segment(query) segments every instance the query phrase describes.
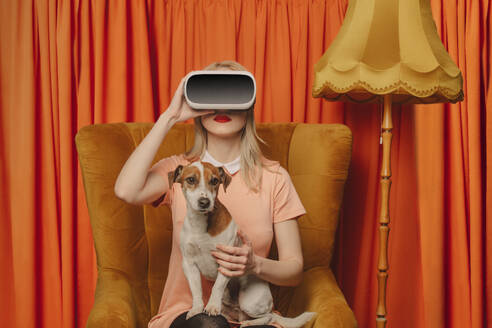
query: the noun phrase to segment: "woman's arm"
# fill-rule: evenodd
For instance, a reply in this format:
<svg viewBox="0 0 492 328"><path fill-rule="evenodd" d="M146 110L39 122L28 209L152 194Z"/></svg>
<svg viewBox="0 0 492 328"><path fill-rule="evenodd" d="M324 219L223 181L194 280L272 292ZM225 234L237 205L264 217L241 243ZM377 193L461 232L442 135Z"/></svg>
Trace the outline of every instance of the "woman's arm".
<svg viewBox="0 0 492 328"><path fill-rule="evenodd" d="M162 113L153 127L133 152L125 163L118 176L115 184L114 191L117 197L127 202L138 204L149 200L154 200L163 193L168 186L166 181L162 181L161 178L151 178L149 184L147 181L149 174L149 168L160 146L168 132L174 124L180 122L203 115L211 114L215 111L194 111L186 102L183 95L183 86L185 78L183 78L177 88L169 106L164 113Z"/></svg>
<svg viewBox="0 0 492 328"><path fill-rule="evenodd" d="M302 281L303 267L303 259L298 224L296 219L292 219L273 224L278 252L278 261L255 255L255 264L254 271L258 277L273 284L281 286L296 286Z"/></svg>
<svg viewBox="0 0 492 328"><path fill-rule="evenodd" d="M148 170L165 136L175 123L175 119L169 116L169 111L164 111L159 118L153 127L142 141L136 148L125 163L116 180L114 190L117 197L128 202L133 202L137 195L143 188L147 179L148 174Z"/></svg>

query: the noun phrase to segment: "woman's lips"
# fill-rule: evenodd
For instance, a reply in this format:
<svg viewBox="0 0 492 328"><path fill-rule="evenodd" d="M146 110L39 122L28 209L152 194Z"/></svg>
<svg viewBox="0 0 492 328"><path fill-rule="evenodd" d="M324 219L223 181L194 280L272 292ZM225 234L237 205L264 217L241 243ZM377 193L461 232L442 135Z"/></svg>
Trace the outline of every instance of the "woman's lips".
<svg viewBox="0 0 492 328"><path fill-rule="evenodd" d="M217 115L214 119L215 121L223 123L223 122L227 122L231 120L228 116L224 115Z"/></svg>

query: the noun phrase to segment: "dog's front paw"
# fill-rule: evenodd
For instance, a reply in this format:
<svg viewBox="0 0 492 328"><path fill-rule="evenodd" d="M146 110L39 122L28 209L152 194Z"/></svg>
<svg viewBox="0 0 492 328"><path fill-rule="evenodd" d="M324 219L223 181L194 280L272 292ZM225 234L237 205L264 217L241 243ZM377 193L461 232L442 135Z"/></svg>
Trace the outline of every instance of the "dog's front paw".
<svg viewBox="0 0 492 328"><path fill-rule="evenodd" d="M186 316L186 320L187 320L195 315L203 312L203 305L198 305L200 306L193 306L192 309L189 310Z"/></svg>
<svg viewBox="0 0 492 328"><path fill-rule="evenodd" d="M221 304L217 304L214 302L209 302L206 307L205 306L204 312L210 315L219 315L221 312Z"/></svg>

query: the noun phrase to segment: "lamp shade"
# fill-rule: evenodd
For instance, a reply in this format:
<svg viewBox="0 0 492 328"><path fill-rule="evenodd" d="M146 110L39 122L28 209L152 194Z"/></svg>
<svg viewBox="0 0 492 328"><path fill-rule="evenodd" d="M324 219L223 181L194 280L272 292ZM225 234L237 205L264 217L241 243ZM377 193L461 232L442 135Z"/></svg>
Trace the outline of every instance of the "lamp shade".
<svg viewBox="0 0 492 328"><path fill-rule="evenodd" d="M421 103L455 102L463 100L462 77L460 70L448 54L439 37L432 15L429 0L350 0L343 23L335 39L314 67L314 81L312 91L313 97L323 97L328 100L340 100L364 102L379 101L378 95L392 94L392 101L396 103Z"/></svg>

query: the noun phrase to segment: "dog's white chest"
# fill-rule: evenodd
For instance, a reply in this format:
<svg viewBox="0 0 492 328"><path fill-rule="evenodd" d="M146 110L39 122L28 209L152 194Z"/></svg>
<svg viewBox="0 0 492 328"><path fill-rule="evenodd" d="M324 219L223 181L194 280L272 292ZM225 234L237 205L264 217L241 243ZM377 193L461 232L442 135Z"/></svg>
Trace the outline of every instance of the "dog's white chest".
<svg viewBox="0 0 492 328"><path fill-rule="evenodd" d="M209 280L216 280L218 265L215 259L211 254L211 251L216 249L215 246L218 242L207 234L202 234L194 233L188 230L181 231L180 244L181 251L184 257L197 265L203 276Z"/></svg>
<svg viewBox="0 0 492 328"><path fill-rule="evenodd" d="M186 244L185 244L183 253L188 257L194 257L198 256L201 250L201 247L195 243L191 241Z"/></svg>
<svg viewBox="0 0 492 328"><path fill-rule="evenodd" d="M183 246L182 253L188 258L196 258L204 255L208 253L209 255L211 250L215 249L215 245L213 243L212 239L206 237L202 233L201 235L195 234L197 235L192 235L185 239L185 243L184 241Z"/></svg>

